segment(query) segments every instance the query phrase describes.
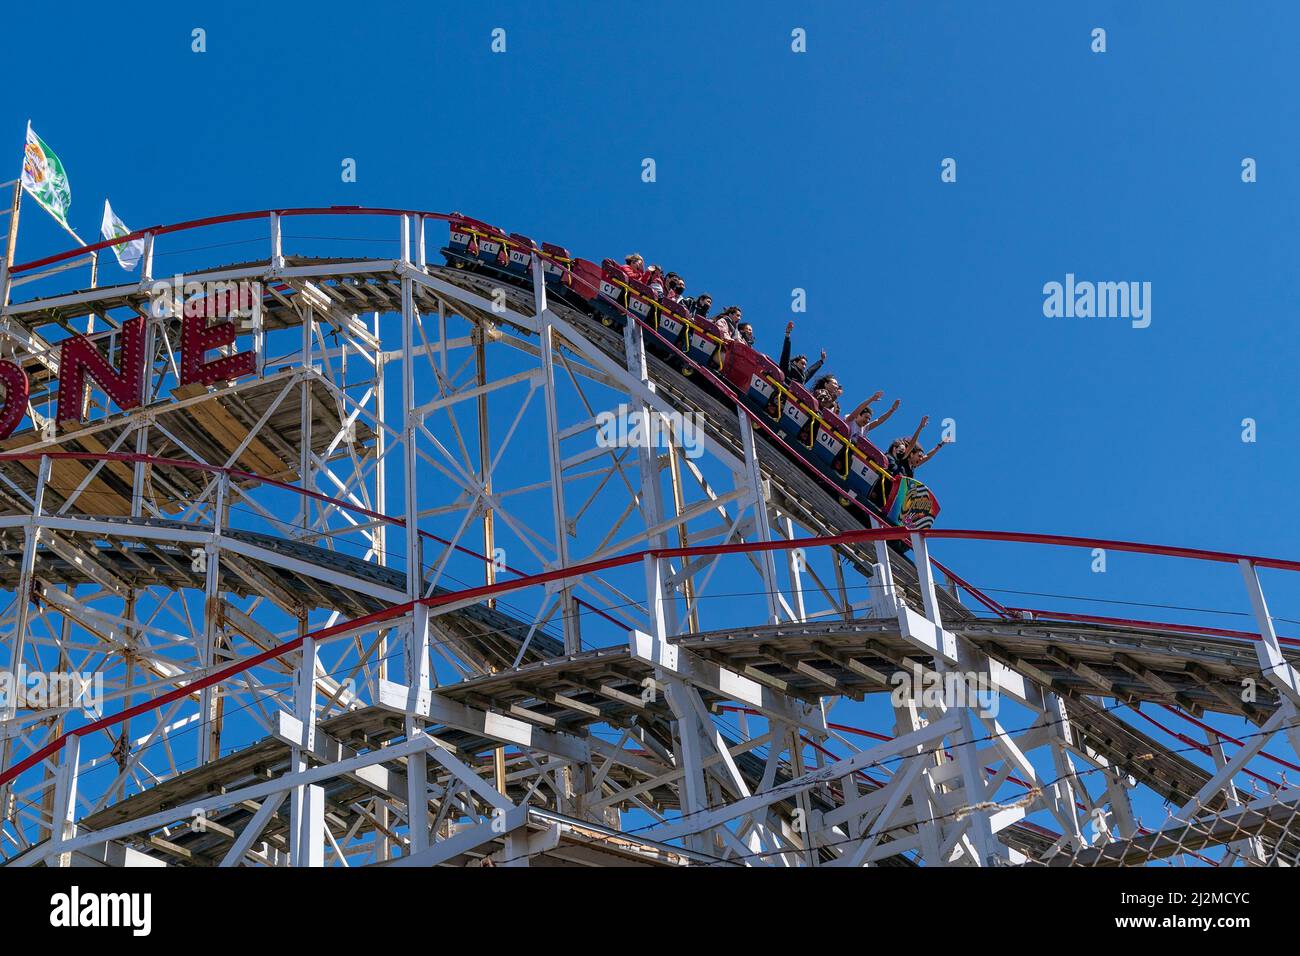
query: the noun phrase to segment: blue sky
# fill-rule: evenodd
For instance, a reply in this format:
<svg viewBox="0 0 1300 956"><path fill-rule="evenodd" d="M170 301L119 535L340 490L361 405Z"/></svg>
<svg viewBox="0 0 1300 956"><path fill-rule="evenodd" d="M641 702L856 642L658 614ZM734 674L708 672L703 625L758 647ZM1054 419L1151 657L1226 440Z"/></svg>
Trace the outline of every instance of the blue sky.
<svg viewBox="0 0 1300 956"><path fill-rule="evenodd" d="M1289 3L871 3L733 3L424 5L320 2L309 16L277 4L139 4L123 16L113 6L65 7L55 51L30 28L16 34L7 56L14 91L0 108L0 143L18 164L26 119L60 155L72 179L72 223L86 238L96 233L104 195L133 227L244 209L339 203L461 210L596 259L637 249L724 301L742 304L768 350L777 352L794 287L807 289L808 313L794 317L799 349L827 348L850 405L878 387L904 404L888 432L909 432L921 414L957 420L957 442L924 471L943 504L942 525L1080 534L1295 557L1300 418L1294 403L1297 228L1297 73L1292 46L1300 11ZM1092 574L1087 552L945 544L941 552L974 581L996 588L1246 611L1236 570L1110 555L1106 574ZM1152 323L1043 317L1043 283L1078 279L1151 282ZM27 206L19 260L66 246L52 223ZM1276 615L1300 617L1300 588L1279 574L1265 579ZM1059 603L1074 610L1169 618L1177 611ZM192 28L206 29L207 53L190 52ZM957 183L940 182L940 162L957 160ZM490 52L490 32L506 29L507 53ZM807 53L790 51L793 28L807 30ZM1258 182L1241 182L1244 157L1258 161ZM340 181L344 157L357 160L357 183ZM643 158L656 159L657 182L640 181ZM1258 441L1242 442L1242 419L1257 421ZM1106 53L1090 51L1095 27L1106 29ZM1222 618L1224 627L1254 627L1246 618Z"/></svg>
<svg viewBox="0 0 1300 956"><path fill-rule="evenodd" d="M1300 424L1291 402L1296 188L1286 164L1295 154L1295 71L1285 43L1297 16L1287 4L1253 4L1249 15L1210 4L815 4L658 4L653 14L633 4L421 7L320 3L311 17L262 4L142 5L138 17L93 7L64 20L59 41L66 69L51 69L44 43L15 44L10 72L40 83L0 108L16 160L27 115L68 166L74 191L72 220L83 235L95 233L103 195L132 226L265 205L340 203L456 208L597 257L635 247L746 310L775 351L794 287L808 289L809 313L797 317L799 347L827 347L851 397L879 388L904 400L899 422L954 417L959 443L928 468L949 525L1063 531L1277 554L1292 554L1298 506L1290 491ZM1070 272L1082 278L1152 282L1152 325L1140 331L1119 320L1044 318L1041 286ZM1121 566L1099 582L1083 556L1043 556L1062 590L1123 588ZM28 211L18 258L65 245L50 223ZM1241 183L1240 161L1258 160L1258 183ZM790 52L792 28L807 29L807 54ZM939 182L944 157L958 160L958 182ZM490 30L507 30L507 53L490 53ZM1107 53L1091 53L1091 29L1107 29ZM207 30L207 53L190 52L192 28ZM656 159L657 183L640 182L641 159ZM341 182L342 158L357 159L358 182ZM1240 441L1242 418L1258 421L1258 442ZM1178 589L1181 570L1159 580Z"/></svg>

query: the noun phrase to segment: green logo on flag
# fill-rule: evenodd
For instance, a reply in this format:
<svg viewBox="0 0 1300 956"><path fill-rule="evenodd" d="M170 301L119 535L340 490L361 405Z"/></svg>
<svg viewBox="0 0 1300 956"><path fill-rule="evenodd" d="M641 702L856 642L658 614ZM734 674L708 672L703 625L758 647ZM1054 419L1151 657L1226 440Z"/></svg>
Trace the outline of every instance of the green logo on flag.
<svg viewBox="0 0 1300 956"><path fill-rule="evenodd" d="M28 127L21 182L23 187L38 203L67 229L72 230L66 219L71 200L70 185L59 157Z"/></svg>

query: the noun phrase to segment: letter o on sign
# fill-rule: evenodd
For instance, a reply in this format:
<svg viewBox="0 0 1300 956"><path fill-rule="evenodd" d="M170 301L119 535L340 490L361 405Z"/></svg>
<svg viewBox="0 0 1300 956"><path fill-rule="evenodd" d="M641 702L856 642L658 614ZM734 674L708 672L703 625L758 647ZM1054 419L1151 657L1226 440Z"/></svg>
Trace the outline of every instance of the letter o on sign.
<svg viewBox="0 0 1300 956"><path fill-rule="evenodd" d="M0 360L0 382L3 386L4 392L3 404L0 408L0 440L7 438L13 433L26 414L29 397L29 382L26 373L20 366L9 360Z"/></svg>

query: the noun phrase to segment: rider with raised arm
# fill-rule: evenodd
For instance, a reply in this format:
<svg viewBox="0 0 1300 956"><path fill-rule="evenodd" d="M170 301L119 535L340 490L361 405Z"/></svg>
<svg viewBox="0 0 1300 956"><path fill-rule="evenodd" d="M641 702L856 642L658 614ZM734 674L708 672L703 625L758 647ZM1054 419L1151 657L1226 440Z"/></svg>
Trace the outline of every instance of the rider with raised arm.
<svg viewBox="0 0 1300 956"><path fill-rule="evenodd" d="M779 367L786 378L802 385L806 383L808 379L814 376L824 363L826 358L826 350L821 350L819 360L809 366L806 355L800 354L791 358L791 333L794 327L793 321L787 323L783 345L779 363Z"/></svg>
<svg viewBox="0 0 1300 956"><path fill-rule="evenodd" d="M851 438L865 437L870 431L878 427L890 418L900 405L900 401L896 399L882 415L873 419L871 405L883 396L883 391L879 390L870 397L862 402L848 418Z"/></svg>
<svg viewBox="0 0 1300 956"><path fill-rule="evenodd" d="M929 422L929 416L923 416L914 434L909 438L897 438L889 447L890 472L912 477L917 469L934 457L940 449L952 441L948 438L944 438L927 453L919 444L919 436Z"/></svg>

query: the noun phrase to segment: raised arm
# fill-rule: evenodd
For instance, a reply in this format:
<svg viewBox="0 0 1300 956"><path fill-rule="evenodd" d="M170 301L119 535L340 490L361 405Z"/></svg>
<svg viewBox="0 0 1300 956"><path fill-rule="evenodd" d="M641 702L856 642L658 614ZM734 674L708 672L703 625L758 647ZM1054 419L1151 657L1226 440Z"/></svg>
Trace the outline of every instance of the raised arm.
<svg viewBox="0 0 1300 956"><path fill-rule="evenodd" d="M783 374L788 374L791 349L791 333L794 326L794 322L788 322L785 331L785 335L778 365Z"/></svg>
<svg viewBox="0 0 1300 956"><path fill-rule="evenodd" d="M812 380L824 364L826 357L826 353L824 349L820 351L820 355L817 361L807 368L805 375L808 380Z"/></svg>
<svg viewBox="0 0 1300 956"><path fill-rule="evenodd" d="M896 399L884 413L876 419L865 426L865 431L870 431L881 425L889 419L900 406L900 401Z"/></svg>
<svg viewBox="0 0 1300 956"><path fill-rule="evenodd" d="M945 438L940 441L936 446L923 456L920 464L924 464L934 457L945 445L951 443L951 439Z"/></svg>
<svg viewBox="0 0 1300 956"><path fill-rule="evenodd" d="M910 454L917 444L921 433L928 424L929 420L928 416L923 416L912 437L908 440L908 444L904 450L904 455Z"/></svg>
<svg viewBox="0 0 1300 956"><path fill-rule="evenodd" d="M883 392L879 391L870 397L862 401L849 416L850 421L856 419L871 407L870 406L882 396Z"/></svg>

